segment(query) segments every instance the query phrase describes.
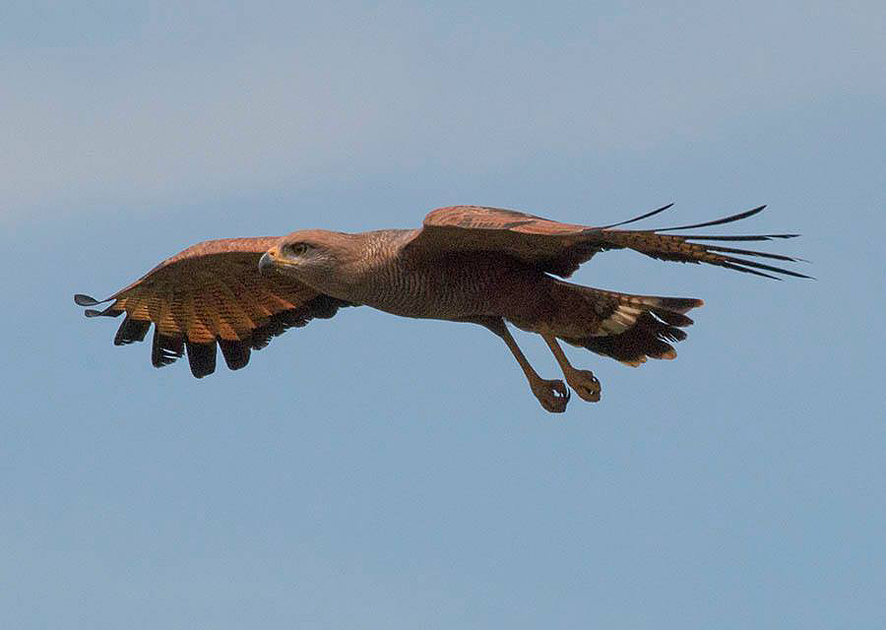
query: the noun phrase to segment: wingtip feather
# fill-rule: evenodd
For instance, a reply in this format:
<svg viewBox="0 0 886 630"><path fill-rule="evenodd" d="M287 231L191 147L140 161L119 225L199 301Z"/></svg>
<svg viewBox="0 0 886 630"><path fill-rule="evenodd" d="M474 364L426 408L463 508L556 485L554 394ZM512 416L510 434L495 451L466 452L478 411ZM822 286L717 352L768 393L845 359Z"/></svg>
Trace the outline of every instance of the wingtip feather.
<svg viewBox="0 0 886 630"><path fill-rule="evenodd" d="M669 209L675 205L675 201L671 203L636 217L623 221L600 227L590 228L590 231L603 230L636 222L650 217L656 215Z"/></svg>
<svg viewBox="0 0 886 630"><path fill-rule="evenodd" d="M688 225L652 230L655 232L663 232L676 230L700 228L729 223L745 219L760 213L767 205L762 205L755 208L732 215L727 216L722 218L704 222Z"/></svg>
<svg viewBox="0 0 886 630"><path fill-rule="evenodd" d="M110 300L100 301L88 295L78 293L73 296L74 301L78 306L89 307L97 305Z"/></svg>

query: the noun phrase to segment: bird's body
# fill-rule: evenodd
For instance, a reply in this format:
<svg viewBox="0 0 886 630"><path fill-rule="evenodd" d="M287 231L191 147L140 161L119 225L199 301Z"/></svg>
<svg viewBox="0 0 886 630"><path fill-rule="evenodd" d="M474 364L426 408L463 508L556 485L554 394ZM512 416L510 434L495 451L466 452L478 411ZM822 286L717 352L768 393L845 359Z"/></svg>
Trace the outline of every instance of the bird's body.
<svg viewBox="0 0 886 630"><path fill-rule="evenodd" d="M406 317L451 320L460 320L467 317L491 315L511 318L521 301L526 307L538 301L539 290L546 276L542 273L505 255L491 255L472 252L430 259L402 254L402 234L381 233L392 238L380 246L385 255L384 260L372 266L348 295L336 296L353 302L370 306L389 313ZM372 241L382 234L374 233Z"/></svg>
<svg viewBox="0 0 886 630"><path fill-rule="evenodd" d="M627 247L657 258L709 263L764 276L766 271L797 276L801 274L730 255L736 253L792 261L781 255L692 243L689 239L728 240L766 240L794 235L776 235L695 237L564 224L508 210L465 206L439 209L429 214L421 230L382 230L352 234L308 229L280 237L211 241L196 245L169 259L131 285L112 296L113 303L103 311L87 310L87 315L127 315L114 341L118 345L142 340L152 322L155 326L152 360L159 368L187 352L195 377L214 371L216 342L232 370L246 365L251 349L261 349L273 336L316 317L331 317L339 307L365 305L399 316L475 323L485 326L504 340L520 364L535 395L548 411L564 411L569 395L562 381L541 379L522 354L503 322L541 335L549 345L570 386L585 400L598 401L601 387L590 371L573 369L558 343L559 339L635 366L650 358L672 358L677 355L669 342L685 339L683 328L693 322L684 313L702 304L701 300L622 294L569 283L553 276L566 276L601 250ZM683 229L734 221L758 213L760 209ZM78 294L76 302L90 307L98 301Z"/></svg>
<svg viewBox="0 0 886 630"><path fill-rule="evenodd" d="M352 234L313 230L290 234L289 238L307 241L319 239L326 243L347 241L347 250L360 253L359 257L352 259L341 257L336 260L335 270L324 269L318 274L303 273L299 278L318 291L354 305L366 305L397 316L454 321L467 321L487 317L500 317L527 331L573 337L591 335L601 323L594 310L589 311L582 296L587 289L598 295L619 296L558 280L530 265L506 254L486 252L461 252L432 258L412 255L404 248L415 236L418 230L384 230Z"/></svg>
<svg viewBox="0 0 886 630"><path fill-rule="evenodd" d="M320 273L302 272L300 279L317 291L355 305L366 305L388 313L406 317L458 321L481 316L497 316L514 319L529 306L535 306L534 311L541 311L541 294L552 279L530 266L504 254L469 252L431 258L411 255L403 249L414 237L418 230L382 230L352 234L315 230L306 230L289 236L304 242L318 241L341 244L341 251L356 252L357 256L337 256L333 268L323 268Z"/></svg>

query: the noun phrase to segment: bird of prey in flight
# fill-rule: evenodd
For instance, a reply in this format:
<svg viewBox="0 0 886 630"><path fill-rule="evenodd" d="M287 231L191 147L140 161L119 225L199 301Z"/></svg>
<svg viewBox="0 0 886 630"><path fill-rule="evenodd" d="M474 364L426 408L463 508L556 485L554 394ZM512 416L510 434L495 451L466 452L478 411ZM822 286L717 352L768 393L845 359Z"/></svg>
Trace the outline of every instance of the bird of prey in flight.
<svg viewBox="0 0 886 630"><path fill-rule="evenodd" d="M708 264L776 279L778 274L806 278L803 274L762 262L758 258L795 262L798 258L725 246L718 243L792 238L797 234L701 235L671 233L734 222L759 213L762 207L703 223L656 230L615 229L668 210L669 205L629 220L601 227L568 224L510 210L473 206L444 207L428 213L420 229L384 230L350 234L323 230L301 230L282 237L234 238L201 242L162 262L138 280L101 302L79 293L74 302L87 308L111 301L104 310L86 309L86 316L125 316L113 340L116 346L143 340L153 322L152 364L161 368L187 353L192 375L201 378L215 371L217 345L230 369L244 368L251 355L289 328L303 326L315 318L331 318L341 307L365 305L400 316L473 323L486 327L504 341L526 376L533 394L548 412L564 412L571 395L567 385L586 402L600 400L600 384L591 371L573 368L559 344L560 340L636 367L650 358L673 359L676 354L671 344L687 337L682 329L693 322L685 313L703 304L700 299L623 294L563 281L598 252L626 248L657 259ZM562 370L565 380L541 378L523 354L505 323L542 336Z"/></svg>

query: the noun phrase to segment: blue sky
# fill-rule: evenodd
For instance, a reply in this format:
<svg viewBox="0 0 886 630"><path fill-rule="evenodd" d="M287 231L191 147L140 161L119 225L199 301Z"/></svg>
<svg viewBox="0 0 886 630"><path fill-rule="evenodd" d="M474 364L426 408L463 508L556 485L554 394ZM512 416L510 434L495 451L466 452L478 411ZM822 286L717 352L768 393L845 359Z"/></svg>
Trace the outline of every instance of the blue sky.
<svg viewBox="0 0 886 630"><path fill-rule="evenodd" d="M0 317L7 338L0 383L5 409L0 426L0 623L3 627L180 628L519 628L884 627L886 442L881 320L886 294L880 245L886 201L886 11L881 3L677 3L665 9L626 3L522 4L341 3L325 8L287 3L189 3L185 9L151 4L12 2L0 18L0 251L7 304ZM591 406L575 398L562 418L543 413L500 340L471 326L396 318L366 309L350 309L277 339L243 370L193 380L184 362L156 371L147 345L113 348L114 321L83 319L72 293L110 294L167 256L207 238L277 234L311 226L348 230L416 226L431 208L460 202L511 207L575 223L610 223L673 201L677 206L651 227L700 221L766 203L770 208L741 228L804 233L775 249L813 261L800 267L818 280L773 282L720 270L657 262L619 251L598 257L574 277L583 284L632 292L704 298L678 360L631 368L572 350L572 361L595 371L603 384L603 402ZM556 365L539 339L517 336L541 374L557 375Z"/></svg>

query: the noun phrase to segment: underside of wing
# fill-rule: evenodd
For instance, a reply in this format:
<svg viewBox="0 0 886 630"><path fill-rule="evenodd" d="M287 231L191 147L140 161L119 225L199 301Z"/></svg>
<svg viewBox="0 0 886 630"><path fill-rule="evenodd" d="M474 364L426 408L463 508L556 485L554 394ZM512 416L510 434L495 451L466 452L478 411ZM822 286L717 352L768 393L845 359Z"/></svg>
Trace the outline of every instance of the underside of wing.
<svg viewBox="0 0 886 630"><path fill-rule="evenodd" d="M74 295L77 305L91 307L110 302L103 310L86 309L87 317L125 315L114 339L115 346L144 340L153 323L152 362L155 367L168 365L187 353L191 371L198 379L215 371L217 346L230 369L240 369L248 363L251 351L265 347L271 339L291 327L305 326L311 319L332 317L338 308L349 303L326 296L295 280L277 273L259 273L258 261L262 254L275 245L279 237L261 237L208 241L191 247L164 261L140 279L101 302L83 294Z"/></svg>
<svg viewBox="0 0 886 630"><path fill-rule="evenodd" d="M810 276L747 258L764 258L795 263L798 259L778 254L703 243L694 241L739 242L794 238L797 234L718 235L668 234L671 230L688 230L730 223L754 216L763 210L764 206L711 221L671 228L648 230L627 230L615 228L651 217L669 209L673 203L625 221L600 227L562 223L510 210L473 206L456 206L437 209L427 215L422 228L404 249L413 255L435 257L466 251L492 251L509 255L548 273L566 278L597 253L605 250L627 248L657 259L710 264L770 278L778 278L776 274L805 278Z"/></svg>

